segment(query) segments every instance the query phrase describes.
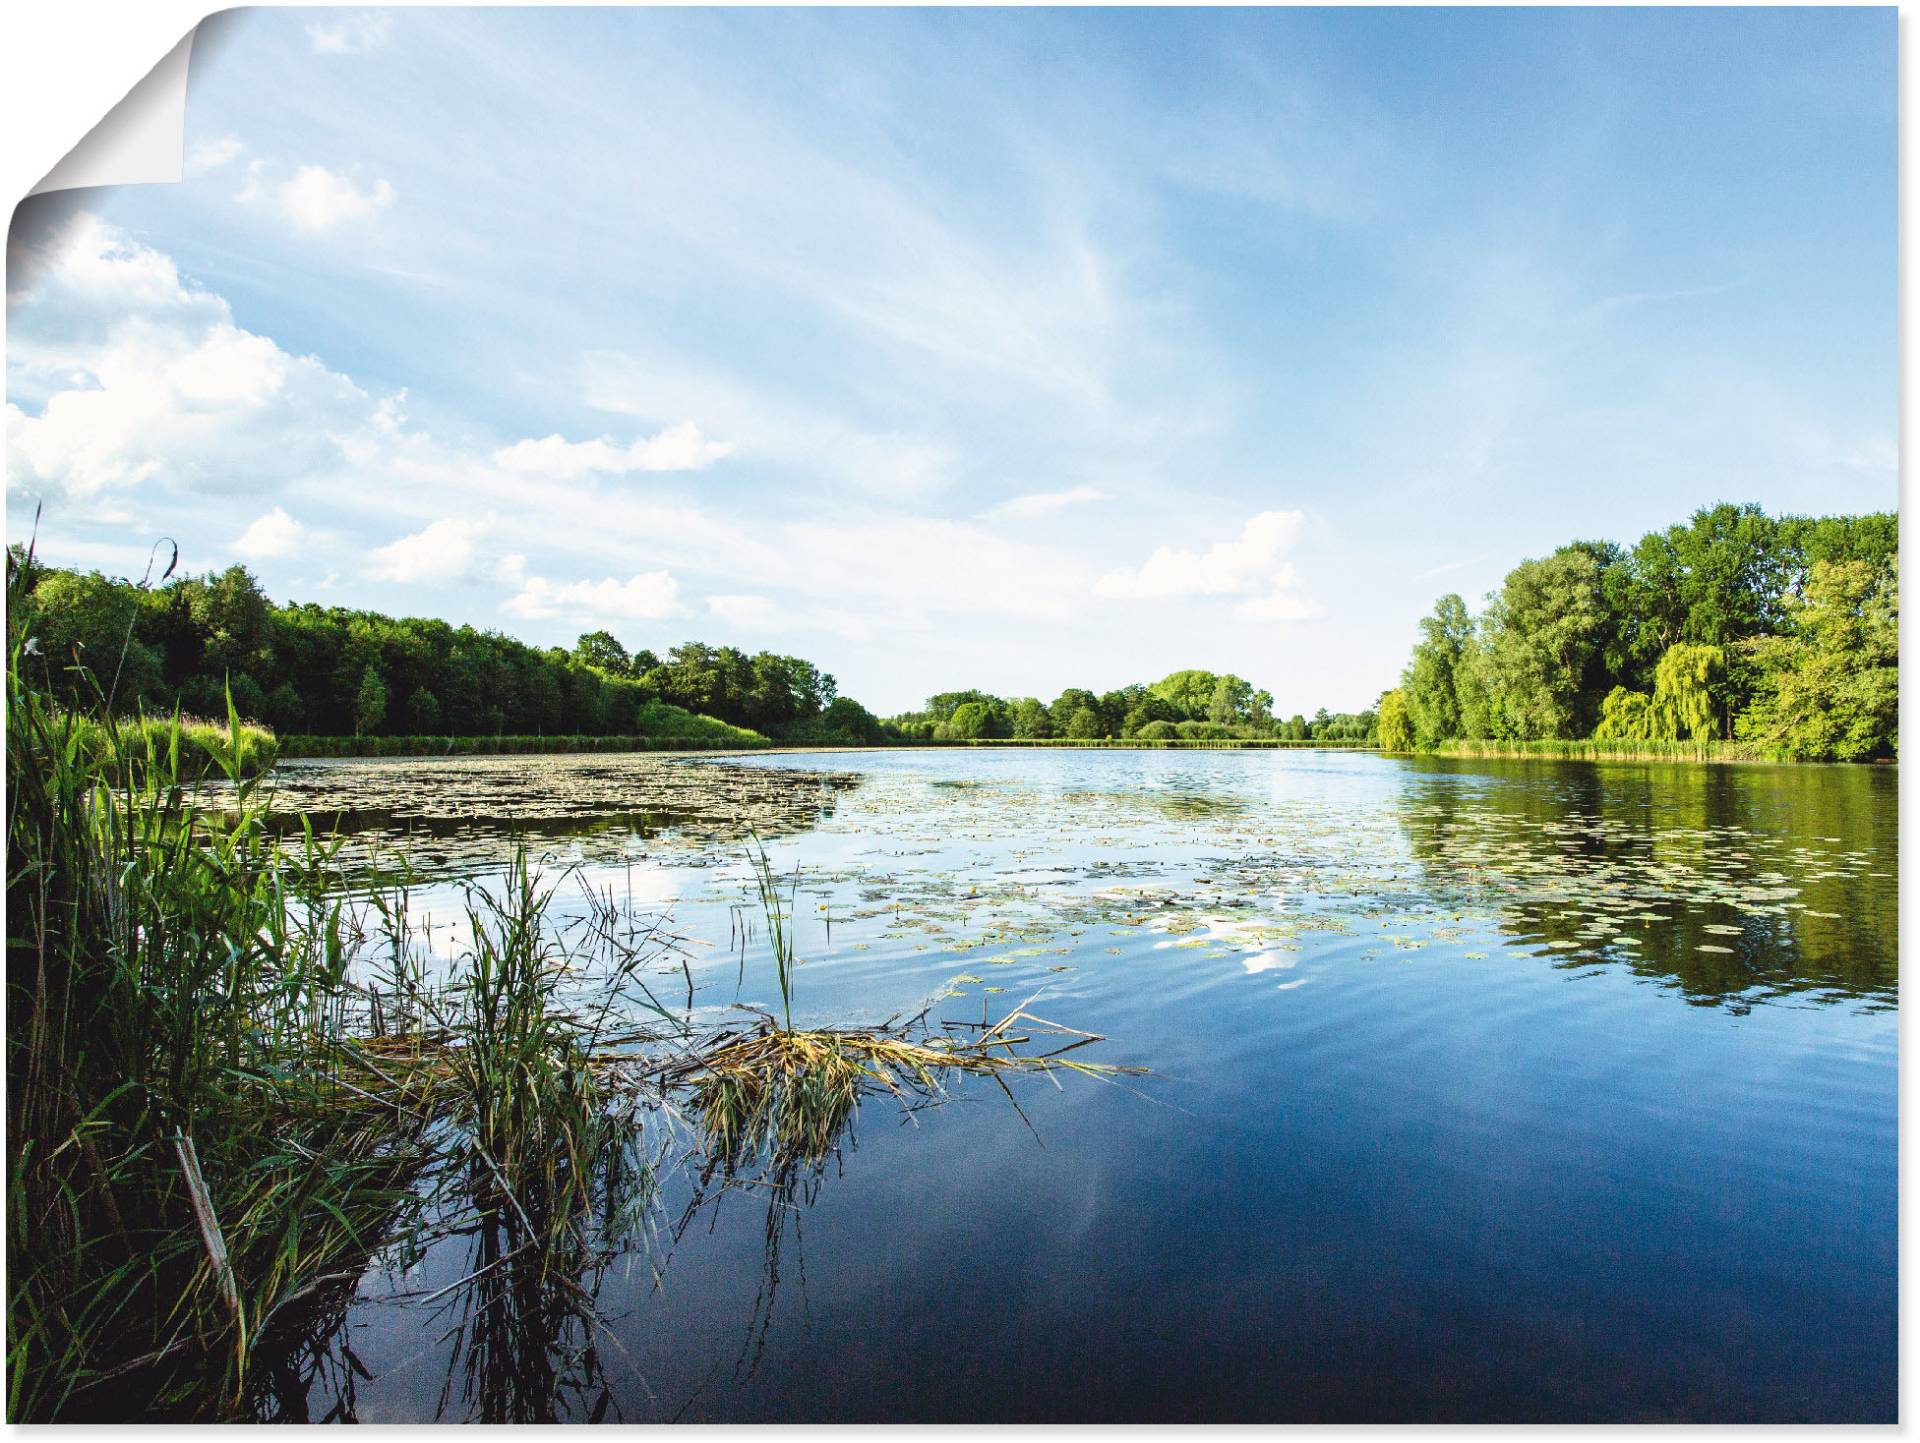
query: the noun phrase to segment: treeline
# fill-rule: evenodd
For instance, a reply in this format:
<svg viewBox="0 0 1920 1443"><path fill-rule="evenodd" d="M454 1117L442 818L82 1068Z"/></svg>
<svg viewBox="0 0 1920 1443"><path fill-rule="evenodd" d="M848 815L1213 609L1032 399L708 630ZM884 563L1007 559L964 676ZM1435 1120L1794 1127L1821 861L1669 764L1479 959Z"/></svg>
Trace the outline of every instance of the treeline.
<svg viewBox="0 0 1920 1443"><path fill-rule="evenodd" d="M66 700L91 704L96 686L119 712L172 710L221 719L230 696L239 715L286 734L374 737L433 736L689 736L714 731L713 722L768 738L827 743L879 740L881 725L861 705L837 694L835 679L804 659L687 643L660 657L645 649L631 654L606 631L584 635L573 649L534 647L508 636L428 618L396 618L372 611L309 604L275 605L243 566L143 587L100 575L44 566L15 546L10 563L24 572L21 591L46 685Z"/></svg>
<svg viewBox="0 0 1920 1443"><path fill-rule="evenodd" d="M1098 694L1083 688L1068 688L1050 703L1031 697L1004 698L974 689L931 696L921 710L896 716L887 724L902 741L930 741L993 739L1184 739L1199 740L1260 739L1363 742L1373 738L1375 712L1330 714L1323 708L1310 720L1301 714L1283 721L1272 716L1272 694L1235 675L1188 669L1174 672L1154 684L1135 684Z"/></svg>
<svg viewBox="0 0 1920 1443"><path fill-rule="evenodd" d="M1795 760L1867 760L1894 757L1898 746L1898 527L1895 513L1814 518L1769 516L1756 505L1721 504L1627 546L1580 540L1514 568L1476 617L1458 595L1446 595L1420 624L1421 635L1400 684L1379 702L1379 740L1389 750L1431 750L1452 739L1519 742L1586 738L1617 742L1736 741L1758 756Z"/></svg>

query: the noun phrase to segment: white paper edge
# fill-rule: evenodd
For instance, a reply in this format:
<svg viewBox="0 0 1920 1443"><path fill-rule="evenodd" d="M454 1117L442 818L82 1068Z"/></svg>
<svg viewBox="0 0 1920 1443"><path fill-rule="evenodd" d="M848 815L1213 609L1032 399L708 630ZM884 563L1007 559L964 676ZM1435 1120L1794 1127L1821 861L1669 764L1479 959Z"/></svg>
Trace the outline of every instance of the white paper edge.
<svg viewBox="0 0 1920 1443"><path fill-rule="evenodd" d="M187 79L196 25L27 193L33 196L73 188L135 184L178 183L183 178Z"/></svg>

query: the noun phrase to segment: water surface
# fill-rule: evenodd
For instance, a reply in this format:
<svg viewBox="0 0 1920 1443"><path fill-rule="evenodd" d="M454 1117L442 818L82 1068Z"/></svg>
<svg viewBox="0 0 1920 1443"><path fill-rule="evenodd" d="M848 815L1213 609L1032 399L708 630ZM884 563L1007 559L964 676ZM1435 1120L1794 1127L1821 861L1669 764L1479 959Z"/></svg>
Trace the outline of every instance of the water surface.
<svg viewBox="0 0 1920 1443"><path fill-rule="evenodd" d="M994 1017L1016 1004L1107 1037L1099 1055L1153 1070L1128 1085L1028 1079L1013 1108L989 1085L912 1118L869 1104L836 1162L789 1195L738 1186L688 1213L694 1182L666 1179L654 1238L590 1279L610 1341L562 1344L505 1386L523 1416L744 1420L1893 1420L1896 1388L1896 778L1893 770L1409 760L1354 753L944 750L674 760L606 757L301 764L281 768L280 805L341 826L367 854L403 841L424 870L419 912L450 907L454 881L501 865L516 837L673 917L702 1010L774 1000L763 950L737 948L749 827L783 870L800 867L797 1023L876 1022L935 1003L935 1016ZM499 1416L502 1406L417 1303L390 1301L458 1280L465 1258L433 1255L365 1285L318 1373L289 1381L282 1407L375 1420Z"/></svg>

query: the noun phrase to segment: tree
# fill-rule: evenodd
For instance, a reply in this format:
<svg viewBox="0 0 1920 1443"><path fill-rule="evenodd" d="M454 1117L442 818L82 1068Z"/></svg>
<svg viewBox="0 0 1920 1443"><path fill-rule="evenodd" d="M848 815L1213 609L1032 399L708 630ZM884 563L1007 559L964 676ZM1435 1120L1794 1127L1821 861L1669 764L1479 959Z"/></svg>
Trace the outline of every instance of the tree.
<svg viewBox="0 0 1920 1443"><path fill-rule="evenodd" d="M372 734L385 721L388 693L377 669L370 664L365 667L354 698L353 718L356 735Z"/></svg>
<svg viewBox="0 0 1920 1443"><path fill-rule="evenodd" d="M422 687L414 690L408 697L405 709L408 731L418 737L439 734L442 720L441 708L437 697L432 690Z"/></svg>
<svg viewBox="0 0 1920 1443"><path fill-rule="evenodd" d="M1378 743L1383 750L1393 752L1406 752L1415 749L1415 732L1405 694L1399 688L1382 693L1376 708Z"/></svg>
<svg viewBox="0 0 1920 1443"><path fill-rule="evenodd" d="M1002 734L996 726L996 718L993 708L984 701L967 701L955 708L947 722L953 737L967 740L992 737Z"/></svg>
<svg viewBox="0 0 1920 1443"><path fill-rule="evenodd" d="M604 629L580 635L571 654L578 663L612 673L624 675L630 671L631 660L625 648L613 634Z"/></svg>
<svg viewBox="0 0 1920 1443"><path fill-rule="evenodd" d="M1588 552L1569 548L1543 559L1526 561L1511 571L1485 616L1487 712L1494 735L1524 739L1574 736L1588 731L1582 684L1598 643L1603 618L1599 565Z"/></svg>
<svg viewBox="0 0 1920 1443"><path fill-rule="evenodd" d="M1052 736L1052 726L1047 707L1034 697L1017 698L1011 706L1011 733L1013 737L1024 739L1040 739Z"/></svg>
<svg viewBox="0 0 1920 1443"><path fill-rule="evenodd" d="M1233 724L1244 720L1253 707L1253 689L1250 683L1232 674L1217 676L1208 702L1205 715L1208 720L1218 724Z"/></svg>
<svg viewBox="0 0 1920 1443"><path fill-rule="evenodd" d="M1654 735L1664 739L1708 739L1720 734L1713 686L1725 673L1726 653L1720 646L1680 643L1669 648L1658 663L1649 719Z"/></svg>
<svg viewBox="0 0 1920 1443"><path fill-rule="evenodd" d="M1754 639L1745 645L1757 668L1758 683L1752 705L1736 718L1736 734L1786 759L1851 761L1898 755L1898 576L1895 562L1820 562L1812 565L1804 597L1788 605L1789 634Z"/></svg>
<svg viewBox="0 0 1920 1443"><path fill-rule="evenodd" d="M1075 714L1083 708L1098 714L1099 702L1095 694L1088 690L1080 688L1066 688L1049 707L1051 725L1056 735L1066 735L1068 726Z"/></svg>
<svg viewBox="0 0 1920 1443"><path fill-rule="evenodd" d="M259 722L265 719L267 712L267 697L265 691L253 677L244 672L230 678L227 691L235 711L243 720ZM219 715L225 715L224 707Z"/></svg>
<svg viewBox="0 0 1920 1443"><path fill-rule="evenodd" d="M1464 735L1458 677L1468 647L1473 638L1474 624L1461 597L1450 593L1438 600L1432 615L1420 621L1421 638L1404 673L1401 688L1417 746L1429 750L1445 739Z"/></svg>
<svg viewBox="0 0 1920 1443"><path fill-rule="evenodd" d="M1123 716L1121 733L1124 737L1145 735L1145 729L1157 723L1175 723L1183 719L1175 708L1162 698L1149 693L1142 694L1141 699Z"/></svg>
<svg viewBox="0 0 1920 1443"><path fill-rule="evenodd" d="M825 744L847 744L870 745L877 744L885 739L885 728L867 709L851 698L837 697L817 715L799 724L795 731L795 738Z"/></svg>
<svg viewBox="0 0 1920 1443"><path fill-rule="evenodd" d="M1255 692L1251 704L1251 711L1247 721L1262 733L1270 733L1273 726L1273 718L1271 714L1273 698L1269 691L1263 689Z"/></svg>
<svg viewBox="0 0 1920 1443"><path fill-rule="evenodd" d="M1600 717L1593 734L1596 739L1639 740L1652 740L1655 732L1652 716L1652 700L1647 693L1630 690L1624 686L1615 686L1602 703Z"/></svg>
<svg viewBox="0 0 1920 1443"><path fill-rule="evenodd" d="M305 708L299 693L290 683L282 682L266 697L265 718L272 727L283 733L298 731L304 720Z"/></svg>
<svg viewBox="0 0 1920 1443"><path fill-rule="evenodd" d="M1188 669L1171 673L1148 688L1152 693L1166 701L1175 709L1181 719L1206 720L1220 678L1208 670Z"/></svg>
<svg viewBox="0 0 1920 1443"><path fill-rule="evenodd" d="M1106 732L1099 714L1092 707L1082 706L1071 714L1067 722L1064 734L1069 738L1086 740L1103 738Z"/></svg>
<svg viewBox="0 0 1920 1443"><path fill-rule="evenodd" d="M140 616L137 595L132 587L109 580L100 574L44 570L31 596L31 611L25 622L55 690L72 697L113 694L117 704L130 704L157 687L161 674L160 659L153 649L128 636ZM93 678L90 684L80 676L81 670Z"/></svg>

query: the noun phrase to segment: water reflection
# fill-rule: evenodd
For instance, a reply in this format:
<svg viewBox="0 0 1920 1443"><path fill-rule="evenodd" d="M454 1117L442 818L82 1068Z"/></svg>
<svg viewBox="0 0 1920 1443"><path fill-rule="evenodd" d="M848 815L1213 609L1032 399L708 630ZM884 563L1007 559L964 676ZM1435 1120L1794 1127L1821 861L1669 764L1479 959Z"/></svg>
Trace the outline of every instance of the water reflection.
<svg viewBox="0 0 1920 1443"><path fill-rule="evenodd" d="M1434 762L1401 814L1407 842L1424 871L1424 885L1445 902L1495 908L1503 931L1516 941L1544 947L1565 970L1606 962L1676 986L1690 1002L1741 1011L1761 1000L1856 1001L1890 1009L1896 1003L1898 900L1893 872L1892 771L1873 769L1559 765L1544 773L1525 764L1477 764L1470 774Z"/></svg>

